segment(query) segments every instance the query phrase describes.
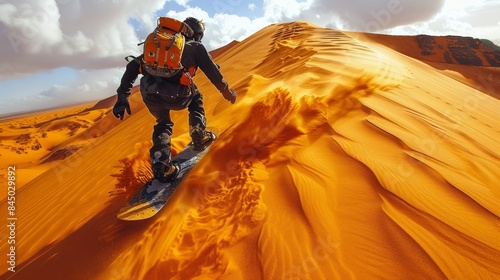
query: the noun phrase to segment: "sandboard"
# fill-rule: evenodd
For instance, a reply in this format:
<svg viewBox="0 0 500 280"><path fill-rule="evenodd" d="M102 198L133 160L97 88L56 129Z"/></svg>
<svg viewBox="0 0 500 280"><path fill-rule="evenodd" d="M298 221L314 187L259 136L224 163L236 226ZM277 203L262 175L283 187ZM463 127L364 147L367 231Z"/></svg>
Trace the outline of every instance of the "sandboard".
<svg viewBox="0 0 500 280"><path fill-rule="evenodd" d="M201 151L196 151L192 143L190 143L178 154L171 160L179 163L180 169L175 179L171 182L163 183L155 179L151 180L143 187L121 208L117 214L118 219L127 221L142 220L150 218L157 214L165 205L183 180L189 172L200 160L208 151L210 147L206 148Z"/></svg>

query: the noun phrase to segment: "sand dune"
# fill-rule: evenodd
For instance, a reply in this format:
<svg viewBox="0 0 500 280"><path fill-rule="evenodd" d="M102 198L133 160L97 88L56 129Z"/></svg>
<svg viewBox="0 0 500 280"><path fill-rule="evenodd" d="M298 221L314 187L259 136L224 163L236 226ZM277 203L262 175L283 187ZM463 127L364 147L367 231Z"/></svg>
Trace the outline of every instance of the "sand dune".
<svg viewBox="0 0 500 280"><path fill-rule="evenodd" d="M492 96L500 99L500 70L498 67L500 64L500 50L490 42L469 37L451 36L430 36L426 35L412 36L394 36L375 34L348 32L349 36L363 40L367 40L377 42L401 53L417 59L443 71L442 73Z"/></svg>
<svg viewBox="0 0 500 280"><path fill-rule="evenodd" d="M500 195L498 170L500 166L500 101L454 75L407 56L370 38L318 27L302 22L271 25L243 41L226 48L216 59L227 79L240 96L234 105L228 104L201 73L195 78L204 95L208 124L220 137L176 192L167 206L154 218L140 222L125 222L115 219L118 208L151 176L147 157L153 120L136 93L131 99L133 114L122 122L116 121L105 105L62 115L57 119L44 114L38 119L31 119L25 132L42 144L43 152L23 155L2 152L2 164L19 164L18 178L23 186L17 192L16 273L2 271L1 279L500 279L500 238ZM190 141L186 112L174 112L174 154ZM13 144L19 129L2 124L2 144L20 148L30 144ZM66 149L79 145L69 156L38 165L51 154L48 148ZM46 138L37 138L37 124L44 123ZM7 242L0 243L0 252L8 252ZM7 200L3 199L0 207L7 209ZM51 146L42 139L54 139ZM44 169L34 176L36 168Z"/></svg>

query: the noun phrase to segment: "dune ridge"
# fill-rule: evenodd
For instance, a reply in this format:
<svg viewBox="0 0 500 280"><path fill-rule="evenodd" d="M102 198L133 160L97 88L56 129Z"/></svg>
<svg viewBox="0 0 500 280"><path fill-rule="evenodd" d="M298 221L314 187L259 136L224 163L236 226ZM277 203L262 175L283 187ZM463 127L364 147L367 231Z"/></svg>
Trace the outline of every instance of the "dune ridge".
<svg viewBox="0 0 500 280"><path fill-rule="evenodd" d="M370 39L301 22L271 25L243 41L230 46L215 59L240 97L234 105L228 104L202 74L195 79L204 96L208 125L218 131L218 139L176 192L167 206L153 219L135 223L118 222L115 216L122 203L149 177L147 156L153 120L136 93L131 97L133 115L119 123L108 113L100 122L110 119L91 142L26 184L19 193L18 273L0 275L7 279L33 279L41 275L58 279L498 279L500 212L498 181L500 127L498 122L500 101L441 71ZM189 142L187 112L174 112L175 125L172 147L175 154ZM85 143L83 134L77 141L67 143ZM0 251L5 251L5 244L0 244Z"/></svg>

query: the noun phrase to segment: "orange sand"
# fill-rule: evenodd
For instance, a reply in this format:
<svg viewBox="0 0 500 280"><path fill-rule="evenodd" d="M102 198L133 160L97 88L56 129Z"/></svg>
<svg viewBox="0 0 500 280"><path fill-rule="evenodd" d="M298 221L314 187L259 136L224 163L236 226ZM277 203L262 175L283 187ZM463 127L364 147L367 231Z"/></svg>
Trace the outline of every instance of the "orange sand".
<svg viewBox="0 0 500 280"><path fill-rule="evenodd" d="M366 38L298 22L273 25L228 48L216 58L226 78L240 96L235 105L228 104L202 74L196 79L203 93L209 125L219 134L218 141L180 187L166 207L155 218L133 223L116 220L115 215L126 199L149 176L147 154L154 121L136 93L131 99L132 115L120 123L110 113L110 104L85 111L60 111L58 118L48 114L0 123L2 131L1 161L3 171L10 164L16 164L19 187L16 196L16 273L7 272L6 262L2 261L2 279L500 279L500 175L500 101L461 81L447 70L441 71ZM176 153L188 142L187 111L173 113L175 125L173 148ZM32 144L37 138L43 148L20 155L8 150L12 147L23 148ZM57 149L69 149L69 158L44 161ZM1 221L6 221L7 203L4 191L0 205ZM19 144L13 139L21 133L30 134L29 144ZM0 252L7 260L8 244L2 240ZM6 228L2 227L2 236L9 236ZM67 147L78 146L75 152Z"/></svg>

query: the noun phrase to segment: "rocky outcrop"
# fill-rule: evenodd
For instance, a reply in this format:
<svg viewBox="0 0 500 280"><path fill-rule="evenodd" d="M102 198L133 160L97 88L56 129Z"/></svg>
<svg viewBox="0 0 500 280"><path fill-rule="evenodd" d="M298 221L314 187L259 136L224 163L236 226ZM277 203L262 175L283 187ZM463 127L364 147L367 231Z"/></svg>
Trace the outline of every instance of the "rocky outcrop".
<svg viewBox="0 0 500 280"><path fill-rule="evenodd" d="M475 66L489 66L500 67L500 47L497 46L490 41L478 39L470 37L452 36L441 36L419 35L415 37L420 53L424 59L439 62L443 62L451 64L455 64Z"/></svg>
<svg viewBox="0 0 500 280"><path fill-rule="evenodd" d="M46 159L41 163L45 163L55 161L63 160L70 156L80 149L82 147L78 146L72 145L70 146L58 149L51 154L50 155L47 159Z"/></svg>

